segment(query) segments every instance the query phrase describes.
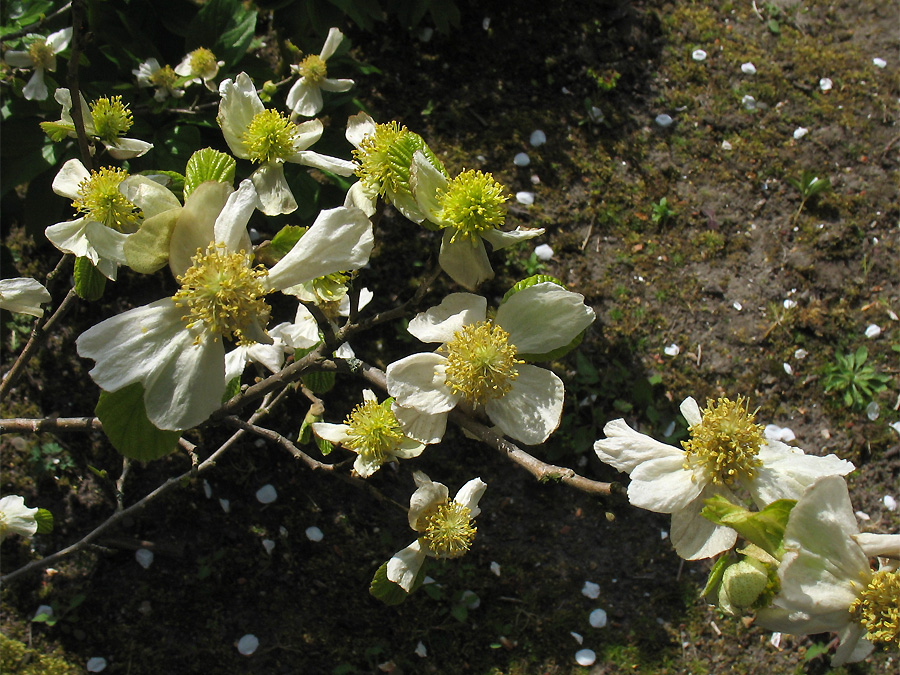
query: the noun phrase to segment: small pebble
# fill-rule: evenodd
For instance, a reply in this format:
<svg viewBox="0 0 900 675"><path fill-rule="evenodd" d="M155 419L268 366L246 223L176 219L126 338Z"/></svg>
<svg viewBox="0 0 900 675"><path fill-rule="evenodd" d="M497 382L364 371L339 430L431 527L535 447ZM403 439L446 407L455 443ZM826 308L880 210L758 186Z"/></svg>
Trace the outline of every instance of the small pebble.
<svg viewBox="0 0 900 675"><path fill-rule="evenodd" d="M414 651L415 654L421 658L427 657L427 649L423 642L419 641Z"/></svg>
<svg viewBox="0 0 900 675"><path fill-rule="evenodd" d="M154 558L154 554L152 551L145 548L139 548L135 554L135 558L140 565L145 569L149 568L153 562Z"/></svg>
<svg viewBox="0 0 900 675"><path fill-rule="evenodd" d="M521 167L525 167L529 165L531 160L527 153L521 152L516 154L513 161L516 166Z"/></svg>
<svg viewBox="0 0 900 675"><path fill-rule="evenodd" d="M578 664L582 666L588 666L593 665L596 660L596 655L594 651L590 649L582 649L575 653L575 659Z"/></svg>
<svg viewBox="0 0 900 675"><path fill-rule="evenodd" d="M103 671L107 666L107 662L105 658L101 657L93 657L88 660L86 664L86 668L87 672L94 673L98 673Z"/></svg>
<svg viewBox="0 0 900 675"><path fill-rule="evenodd" d="M606 626L608 621L606 610L599 608L592 611L589 618L590 625L595 628L602 628Z"/></svg>
<svg viewBox="0 0 900 675"><path fill-rule="evenodd" d="M491 562L490 567L490 571L495 575L499 577L501 574L501 567L499 563L495 562Z"/></svg>
<svg viewBox="0 0 900 675"><path fill-rule="evenodd" d="M741 65L741 71L745 74L752 75L756 73L757 71L753 63L751 62L746 62Z"/></svg>
<svg viewBox="0 0 900 675"><path fill-rule="evenodd" d="M669 115L664 113L660 113L655 119L656 124L663 128L669 127L673 122L673 118Z"/></svg>
<svg viewBox="0 0 900 675"><path fill-rule="evenodd" d="M893 496L889 495L885 495L883 498L883 503L886 509L893 512L897 510L898 505L896 500Z"/></svg>
<svg viewBox="0 0 900 675"><path fill-rule="evenodd" d="M882 331L879 325L873 324L869 324L865 330L865 336L870 339L874 339L880 335Z"/></svg>
<svg viewBox="0 0 900 675"><path fill-rule="evenodd" d="M872 400L866 407L866 415L870 421L875 421L880 415L880 407L878 403Z"/></svg>
<svg viewBox="0 0 900 675"><path fill-rule="evenodd" d="M664 348L664 353L669 356L673 357L677 356L680 352L680 348L677 344L673 343Z"/></svg>
<svg viewBox="0 0 900 675"><path fill-rule="evenodd" d="M793 137L796 141L800 139L807 135L809 131L807 128L799 127L794 130Z"/></svg>
<svg viewBox="0 0 900 675"><path fill-rule="evenodd" d="M581 591L583 595L591 599L597 599L600 594L600 586L595 583L590 581L586 581Z"/></svg>
<svg viewBox="0 0 900 675"><path fill-rule="evenodd" d="M305 533L308 539L313 542L318 542L322 541L324 536L322 530L315 526L311 526L306 529Z"/></svg>
<svg viewBox="0 0 900 675"><path fill-rule="evenodd" d="M531 133L530 139L530 143L533 147L537 147L544 144L547 140L546 135L542 130L536 130Z"/></svg>
<svg viewBox="0 0 900 675"><path fill-rule="evenodd" d="M239 653L245 656L250 656L256 651L259 645L259 640L254 634L246 634L240 638L236 645Z"/></svg>
<svg viewBox="0 0 900 675"><path fill-rule="evenodd" d="M692 59L699 62L706 60L707 56L707 52L701 49L697 49L692 52Z"/></svg>
<svg viewBox="0 0 900 675"><path fill-rule="evenodd" d="M887 62L885 60L881 58L875 57L872 61L873 65L881 69L885 68L887 66Z"/></svg>
<svg viewBox="0 0 900 675"><path fill-rule="evenodd" d="M535 200L535 195L533 192L521 191L516 193L516 200L520 203L524 205L533 205Z"/></svg>
<svg viewBox="0 0 900 675"><path fill-rule="evenodd" d="M830 91L833 87L833 81L829 78L821 78L819 82L819 86L821 91L825 92Z"/></svg>
<svg viewBox="0 0 900 675"><path fill-rule="evenodd" d="M269 504L275 502L278 496L274 485L268 484L260 488L256 493L256 499L263 504Z"/></svg>
<svg viewBox="0 0 900 675"><path fill-rule="evenodd" d="M553 248L546 244L542 244L535 247L534 252L538 259L542 261L548 261L552 259L554 254Z"/></svg>

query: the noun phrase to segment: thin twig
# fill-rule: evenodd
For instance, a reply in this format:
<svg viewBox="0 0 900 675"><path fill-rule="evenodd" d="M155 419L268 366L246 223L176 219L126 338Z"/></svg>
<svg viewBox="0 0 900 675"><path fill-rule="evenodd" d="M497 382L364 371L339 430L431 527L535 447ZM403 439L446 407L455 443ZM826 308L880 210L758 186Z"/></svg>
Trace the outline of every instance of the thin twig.
<svg viewBox="0 0 900 675"><path fill-rule="evenodd" d="M22 418L0 419L0 433L5 433L21 431L39 432L50 431L82 431L94 429L102 429L102 424L97 417L76 417L74 418Z"/></svg>
<svg viewBox="0 0 900 675"><path fill-rule="evenodd" d="M84 119L81 103L81 97L79 79L79 61L83 50L84 36L83 28L84 24L84 0L75 0L71 3L72 11L72 23L73 31L67 77L67 84L69 89L71 101L71 114L84 167L89 171L93 168L92 154L85 130Z"/></svg>
<svg viewBox="0 0 900 675"><path fill-rule="evenodd" d="M223 419L229 424L243 430L252 432L261 437L273 441L290 452L295 458L301 460L310 468L314 470L333 471L334 465L323 463L315 459L301 450L287 438L275 431L252 424L236 416L228 416Z"/></svg>
<svg viewBox="0 0 900 675"><path fill-rule="evenodd" d="M17 31L7 34L3 36L3 41L7 42L29 34L41 29L46 24L51 22L55 19L71 9L72 2L68 2L57 10L37 21Z"/></svg>

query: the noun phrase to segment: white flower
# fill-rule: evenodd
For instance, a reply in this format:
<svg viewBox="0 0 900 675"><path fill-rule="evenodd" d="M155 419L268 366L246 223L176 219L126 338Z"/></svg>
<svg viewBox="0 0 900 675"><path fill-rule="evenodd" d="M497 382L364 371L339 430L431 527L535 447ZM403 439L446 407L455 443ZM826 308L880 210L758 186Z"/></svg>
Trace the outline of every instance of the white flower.
<svg viewBox="0 0 900 675"><path fill-rule="evenodd" d="M161 102L169 97L180 98L184 95L184 89L176 86L178 75L169 65L161 66L156 58L149 58L131 72L136 76L139 88L155 87L154 99Z"/></svg>
<svg viewBox="0 0 900 675"><path fill-rule="evenodd" d="M28 100L46 100L49 94L44 78L45 71L56 71L56 55L67 48L71 40L73 32L71 26L51 34L45 38L37 35L29 35L31 41L26 51L9 50L3 56L7 64L15 68L33 68L34 72L29 81L23 89L23 95Z"/></svg>
<svg viewBox="0 0 900 675"><path fill-rule="evenodd" d="M791 512L785 531L784 546L786 550L778 569L780 589L771 606L757 612L757 622L772 630L798 634L810 634L833 631L839 634L840 644L832 660L832 667L864 659L874 648L873 642L883 642L895 649L900 645L900 577L895 564L874 572L869 563L869 556L889 555L900 560L900 535L860 534L845 481L837 477L825 477L815 483L797 503Z"/></svg>
<svg viewBox="0 0 900 675"><path fill-rule="evenodd" d="M339 29L332 27L329 32L321 52L318 56L310 54L300 64L291 66L291 71L300 76L290 89L285 103L294 113L308 117L314 116L322 109L323 101L321 91L340 92L348 91L354 84L354 80L346 79L333 79L327 78L327 71L326 62L334 54L344 37Z"/></svg>
<svg viewBox="0 0 900 675"><path fill-rule="evenodd" d="M9 495L0 499L0 541L4 540L8 534L12 533L27 537L30 537L36 533L38 526L35 517L39 509L26 507L22 496L16 495Z"/></svg>
<svg viewBox="0 0 900 675"><path fill-rule="evenodd" d="M355 472L366 479L377 471L385 462L395 462L399 459L408 459L420 455L426 445L405 436L399 422L392 411L389 400L379 404L375 395L371 390L365 389L363 393L363 403L356 406L346 419L344 424L316 423L311 424L313 433L330 442L353 451L358 455L354 465Z"/></svg>
<svg viewBox="0 0 900 675"><path fill-rule="evenodd" d="M559 426L565 390L562 381L551 371L524 363L524 355L543 355L568 344L594 321L594 312L584 304L582 296L545 281L516 292L498 308L495 318L488 320L486 298L468 293L451 294L439 305L419 314L409 323L408 331L425 343L442 343L436 352L415 354L389 365L387 369L387 389L398 405L395 412L409 435L423 442L436 442L442 437L449 412L461 401L480 409L507 435L529 445L542 443Z"/></svg>
<svg viewBox="0 0 900 675"><path fill-rule="evenodd" d="M664 444L633 430L621 418L608 423L603 430L607 438L595 441L594 448L601 461L629 474L631 479L628 489L629 500L635 506L656 512L672 514L671 536L676 552L683 558L690 560L710 557L729 549L736 541L736 531L715 524L700 515L705 500L718 493L734 503L741 503L732 490L740 486L748 491L759 508L779 499L798 499L815 479L829 475L845 475L854 469L854 465L833 455L822 457L808 455L779 441L765 438L762 427L754 423L741 396L736 403L722 397L717 402L710 401L702 413L696 401L689 397L681 405L681 411L688 423L691 436L682 449Z"/></svg>
<svg viewBox="0 0 900 675"><path fill-rule="evenodd" d="M26 314L36 317L42 317L45 311L39 305L50 302L51 296L44 286L32 278L11 278L0 280L0 308L13 312Z"/></svg>
<svg viewBox="0 0 900 675"><path fill-rule="evenodd" d="M118 160L124 160L142 156L153 148L153 144L137 139L122 136L133 124L131 113L127 106L121 102L121 96L102 97L88 105L83 95L79 94L83 122L86 135L101 142L112 157ZM40 124L54 140L60 140L66 136L73 138L77 136L71 114L72 100L69 89L59 88L55 91L54 98L62 107L60 120L56 122L46 122Z"/></svg>
<svg viewBox="0 0 900 675"><path fill-rule="evenodd" d="M174 70L177 75L188 78L184 83L184 87L194 83L202 83L211 91L216 91L214 80L220 68L224 65L224 61L217 61L215 56L211 50L201 47L187 54Z"/></svg>
<svg viewBox="0 0 900 675"><path fill-rule="evenodd" d="M417 203L425 218L443 230L439 259L440 266L458 283L472 291L482 282L494 276L484 244L485 239L496 250L543 234L543 229L524 229L520 227L508 232L498 229L505 223L507 194L490 173L468 170L449 180L420 150L413 155L410 183Z"/></svg>
<svg viewBox="0 0 900 675"><path fill-rule="evenodd" d="M98 324L80 336L76 342L80 356L97 361L90 374L98 386L111 393L138 381L144 386L144 401L149 420L160 429L185 430L203 422L220 404L226 387L224 337L238 341L273 342L265 332L270 310L264 299L265 294L338 270L357 269L367 262L374 242L370 222L361 211L340 208L322 212L300 242L270 270L252 266L246 223L259 202L251 182L246 179L221 207L209 206L207 214L199 214L189 223L180 216L172 236L170 265L182 287L175 295L129 311ZM195 253L188 262L177 249L192 246Z"/></svg>
<svg viewBox="0 0 900 675"><path fill-rule="evenodd" d="M394 555L387 564L387 578L409 592L426 557L443 558L456 558L465 554L469 549L476 533L476 529L472 522L481 512L478 504L487 486L480 478L472 479L461 488L453 500L449 500L449 490L445 485L432 481L423 472L414 472L414 479L418 488L411 497L408 517L411 528L420 534L416 541Z"/></svg>
<svg viewBox="0 0 900 675"><path fill-rule="evenodd" d="M118 265L125 262L124 243L128 236L139 228L143 220L180 206L178 199L166 188L147 177L138 175L131 176L123 169L107 167L89 173L80 160L72 159L64 164L53 181L52 188L55 193L71 199L76 210L83 215L73 220L55 224L46 228L45 235L60 251L89 259L94 266L109 279L115 280Z"/></svg>
<svg viewBox="0 0 900 675"><path fill-rule="evenodd" d="M344 176L350 176L356 167L352 162L320 154L307 149L322 137L324 126L320 120L310 120L298 125L290 121L288 117L274 110L265 108L249 76L241 72L234 81L226 78L218 88L221 98L217 119L229 148L236 157L261 164L250 176L259 195L263 213L267 215L287 214L297 209L297 203L284 176L283 163L290 162L310 166Z"/></svg>

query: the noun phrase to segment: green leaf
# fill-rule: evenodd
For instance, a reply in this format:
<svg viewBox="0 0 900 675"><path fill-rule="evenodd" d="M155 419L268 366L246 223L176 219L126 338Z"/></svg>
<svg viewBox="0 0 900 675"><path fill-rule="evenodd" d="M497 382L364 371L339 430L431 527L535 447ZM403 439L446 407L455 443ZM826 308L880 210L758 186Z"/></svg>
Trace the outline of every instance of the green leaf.
<svg viewBox="0 0 900 675"><path fill-rule="evenodd" d="M40 123L40 127L51 140L55 142L60 142L66 139L71 134L75 134L75 128L73 124L46 121Z"/></svg>
<svg viewBox="0 0 900 675"><path fill-rule="evenodd" d="M271 241L271 247L283 255L286 255L300 239L309 228L295 225L286 225L275 235Z"/></svg>
<svg viewBox="0 0 900 675"><path fill-rule="evenodd" d="M456 605L451 608L451 614L455 619L461 623L465 623L468 618L468 608L464 605Z"/></svg>
<svg viewBox="0 0 900 675"><path fill-rule="evenodd" d="M236 165L236 160L228 154L209 148L204 148L193 153L187 163L185 174L184 191L185 200L201 182L214 181L232 185L234 181Z"/></svg>
<svg viewBox="0 0 900 675"><path fill-rule="evenodd" d="M241 377L237 376L227 383L225 391L222 398L222 402L223 404L238 394L241 388Z"/></svg>
<svg viewBox="0 0 900 675"><path fill-rule="evenodd" d="M181 209L176 208L163 212L145 220L137 231L126 239L123 246L127 265L136 272L144 274L150 274L164 267L168 263L170 242Z"/></svg>
<svg viewBox="0 0 900 675"><path fill-rule="evenodd" d="M707 582L700 594L701 597L709 597L715 599L717 595L718 589L721 584L724 573L728 566L735 562L736 558L729 554L719 556L709 573Z"/></svg>
<svg viewBox="0 0 900 675"><path fill-rule="evenodd" d="M387 561L379 567L374 576L370 585L369 593L387 605L398 605L405 601L409 594L400 586L387 578Z"/></svg>
<svg viewBox="0 0 900 675"><path fill-rule="evenodd" d="M75 262L74 271L75 290L77 295L84 300L95 301L101 298L103 294L107 280L105 276L97 270L88 258L84 257L78 257Z"/></svg>
<svg viewBox="0 0 900 675"><path fill-rule="evenodd" d="M204 47L211 49L217 57L226 62L226 69L235 64L243 57L254 37L257 15L255 11L246 11L241 0L210 0L200 10L188 26L186 33L189 37L189 49Z"/></svg>
<svg viewBox="0 0 900 675"><path fill-rule="evenodd" d="M331 371L316 371L303 375L302 381L310 390L317 394L321 394L326 393L334 387L336 379L335 373Z"/></svg>
<svg viewBox="0 0 900 675"><path fill-rule="evenodd" d="M35 519L37 524L37 534L46 534L52 532L54 523L54 519L52 514L48 509L39 508L35 515Z"/></svg>
<svg viewBox="0 0 900 675"><path fill-rule="evenodd" d="M712 522L735 529L742 537L761 548L772 556L780 559L780 551L788 518L797 500L777 500L758 512L753 512L731 503L721 495L717 495L707 500L700 514Z"/></svg>
<svg viewBox="0 0 900 675"><path fill-rule="evenodd" d="M520 291L539 283L548 282L554 283L564 288L564 284L558 279L549 275L539 274L537 275L533 275L516 283L510 290L506 292L500 303L501 305L508 300L511 296Z"/></svg>
<svg viewBox="0 0 900 675"><path fill-rule="evenodd" d="M143 397L144 391L141 383L137 382L115 392L102 391L94 412L103 424L103 429L113 446L124 456L144 462L162 457L170 453L176 448L181 431L159 430L147 418Z"/></svg>

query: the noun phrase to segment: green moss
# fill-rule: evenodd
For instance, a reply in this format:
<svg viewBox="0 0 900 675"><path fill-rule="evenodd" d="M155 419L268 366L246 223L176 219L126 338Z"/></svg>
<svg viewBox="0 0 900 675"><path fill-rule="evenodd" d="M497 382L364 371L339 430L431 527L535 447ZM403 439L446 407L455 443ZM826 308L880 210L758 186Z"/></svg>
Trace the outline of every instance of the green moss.
<svg viewBox="0 0 900 675"><path fill-rule="evenodd" d="M81 672L81 668L75 666L56 656L45 655L17 640L11 639L0 633L0 671L6 675L76 675Z"/></svg>

